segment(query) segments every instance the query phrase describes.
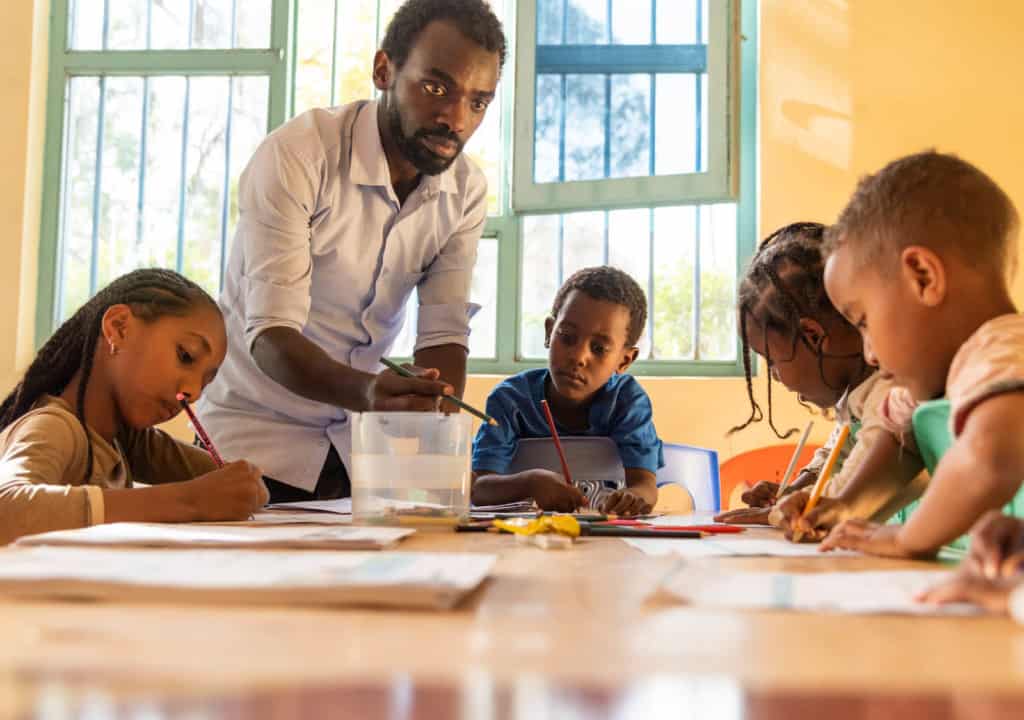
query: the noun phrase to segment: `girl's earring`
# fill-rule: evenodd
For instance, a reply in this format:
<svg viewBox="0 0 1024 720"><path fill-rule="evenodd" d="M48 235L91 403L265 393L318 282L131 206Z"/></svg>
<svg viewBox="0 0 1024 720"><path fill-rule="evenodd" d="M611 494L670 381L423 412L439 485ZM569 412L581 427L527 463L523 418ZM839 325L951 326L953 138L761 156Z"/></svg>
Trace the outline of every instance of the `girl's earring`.
<svg viewBox="0 0 1024 720"><path fill-rule="evenodd" d="M109 347L110 349L110 354L111 356L115 356L118 352L118 348L114 343L113 341L110 341Z"/></svg>

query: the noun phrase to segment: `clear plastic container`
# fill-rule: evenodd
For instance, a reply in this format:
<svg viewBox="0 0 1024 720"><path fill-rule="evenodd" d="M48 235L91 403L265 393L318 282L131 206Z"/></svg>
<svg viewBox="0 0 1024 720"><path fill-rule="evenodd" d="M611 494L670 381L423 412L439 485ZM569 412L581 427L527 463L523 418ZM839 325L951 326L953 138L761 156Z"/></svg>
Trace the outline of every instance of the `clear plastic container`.
<svg viewBox="0 0 1024 720"><path fill-rule="evenodd" d="M468 515L471 480L470 464L472 437L472 419L466 414L399 412L369 412L352 415L352 460L351 475L353 522L359 524L415 525L425 527L452 527Z"/></svg>

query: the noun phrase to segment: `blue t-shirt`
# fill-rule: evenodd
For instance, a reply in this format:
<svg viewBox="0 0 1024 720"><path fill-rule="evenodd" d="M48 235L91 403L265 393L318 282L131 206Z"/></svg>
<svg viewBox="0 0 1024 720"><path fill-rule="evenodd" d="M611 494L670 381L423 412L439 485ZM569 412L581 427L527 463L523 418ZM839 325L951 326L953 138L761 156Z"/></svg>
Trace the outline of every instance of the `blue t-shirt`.
<svg viewBox="0 0 1024 720"><path fill-rule="evenodd" d="M486 405L487 413L500 422L499 427L483 423L474 441L472 467L478 471L486 470L501 474L506 473L516 452L519 438L550 438L551 433L540 403L545 397L545 387L550 372L543 368L528 370L508 378L495 388L489 396ZM584 431L569 431L556 424L559 435L608 437L616 443L624 467L645 469L653 473L664 466L662 442L658 438L652 419L652 407L649 397L632 375L622 374L613 376L594 398L589 411L589 428Z"/></svg>

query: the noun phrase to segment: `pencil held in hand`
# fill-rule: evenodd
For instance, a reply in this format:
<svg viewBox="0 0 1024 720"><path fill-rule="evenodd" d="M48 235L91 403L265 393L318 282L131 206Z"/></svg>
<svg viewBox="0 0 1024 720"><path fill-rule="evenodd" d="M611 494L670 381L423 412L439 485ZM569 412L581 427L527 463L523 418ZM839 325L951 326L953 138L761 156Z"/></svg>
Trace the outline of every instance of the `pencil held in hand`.
<svg viewBox="0 0 1024 720"><path fill-rule="evenodd" d="M566 482L570 485L573 485L569 469L561 443L555 426L554 419L549 406L546 400L542 400L540 404L550 428L552 436L559 458L562 469L562 473Z"/></svg>
<svg viewBox="0 0 1024 720"><path fill-rule="evenodd" d="M819 502L840 454L848 438L850 429L848 425L843 425L835 444L832 448L827 460L819 475L801 517L806 517ZM802 532L798 530L793 533L793 542L799 542L802 537Z"/></svg>
<svg viewBox="0 0 1024 720"><path fill-rule="evenodd" d="M809 421L798 443L778 489L776 496L776 501L782 498L791 480L795 470L796 464L805 445L810 432L813 427L813 421Z"/></svg>
<svg viewBox="0 0 1024 720"><path fill-rule="evenodd" d="M199 436L203 444L218 467L223 467L224 463L214 446L208 435L191 408L188 401L188 397L183 393L178 393L176 397L187 414L196 432Z"/></svg>
<svg viewBox="0 0 1024 720"><path fill-rule="evenodd" d="M493 426L498 426L499 424L494 418L452 395L445 395L442 399L445 401L450 402L485 422ZM386 358L381 358L380 362L389 369L401 376L408 378L415 378L416 374Z"/></svg>

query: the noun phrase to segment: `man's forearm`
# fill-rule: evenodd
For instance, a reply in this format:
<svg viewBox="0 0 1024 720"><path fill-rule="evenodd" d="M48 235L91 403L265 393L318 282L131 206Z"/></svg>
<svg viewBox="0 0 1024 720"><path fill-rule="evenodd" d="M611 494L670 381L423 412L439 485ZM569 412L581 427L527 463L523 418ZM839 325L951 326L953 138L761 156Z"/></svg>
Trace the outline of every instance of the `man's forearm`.
<svg viewBox="0 0 1024 720"><path fill-rule="evenodd" d="M374 376L335 361L316 344L294 329L285 327L270 327L258 336L252 347L252 355L258 367L270 378L292 392L306 398L355 411L366 411L369 406L368 388Z"/></svg>
<svg viewBox="0 0 1024 720"><path fill-rule="evenodd" d="M434 347L425 348L415 353L414 362L416 366L427 369L434 368L440 372L440 379L453 387L455 396L462 398L466 382L468 350L459 344L447 344ZM448 403L444 407L445 411L458 412L458 406Z"/></svg>

